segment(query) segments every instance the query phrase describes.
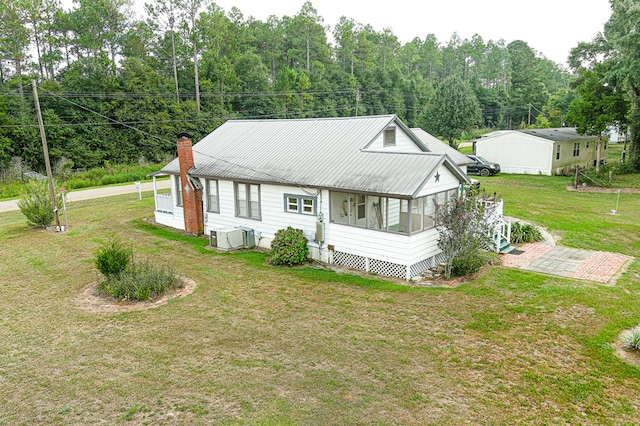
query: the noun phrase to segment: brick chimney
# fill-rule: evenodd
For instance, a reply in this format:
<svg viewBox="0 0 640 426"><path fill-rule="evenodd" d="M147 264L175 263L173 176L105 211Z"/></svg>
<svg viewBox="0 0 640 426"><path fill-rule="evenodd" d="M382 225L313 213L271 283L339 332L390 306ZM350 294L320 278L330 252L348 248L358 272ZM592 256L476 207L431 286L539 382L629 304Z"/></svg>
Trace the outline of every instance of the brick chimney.
<svg viewBox="0 0 640 426"><path fill-rule="evenodd" d="M192 147L192 136L187 133L181 133L178 135L177 148L180 170L180 176L182 191L185 231L198 235L202 234L204 229L202 194L202 189L194 189L188 178L188 173L194 166L194 161Z"/></svg>

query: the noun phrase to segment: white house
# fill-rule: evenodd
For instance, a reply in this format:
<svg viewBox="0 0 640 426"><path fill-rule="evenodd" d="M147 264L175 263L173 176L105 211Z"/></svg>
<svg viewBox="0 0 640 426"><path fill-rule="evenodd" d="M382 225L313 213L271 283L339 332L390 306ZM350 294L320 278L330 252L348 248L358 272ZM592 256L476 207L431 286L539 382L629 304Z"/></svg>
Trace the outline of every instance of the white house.
<svg viewBox="0 0 640 426"><path fill-rule="evenodd" d="M435 154L395 115L365 117L262 120L230 120L193 146L184 133L178 143L178 158L166 165L157 175L171 175L171 194L156 194L155 218L158 223L195 233L205 232L218 247L231 248L254 243L262 247L269 247L276 231L291 226L301 230L308 239L312 259L343 265L385 275L409 279L439 262L438 233L434 226L434 210L436 205L457 194L461 187L470 182L465 174L447 154Z"/></svg>
<svg viewBox="0 0 640 426"><path fill-rule="evenodd" d="M595 136L583 136L577 133L576 128L551 128L547 129L503 130L492 132L485 135L475 142L475 153L488 160L500 164L502 173L556 175L568 173L578 165L582 168L594 166L597 156L597 141ZM603 153L606 148L606 141L600 152L602 158L607 158Z"/></svg>

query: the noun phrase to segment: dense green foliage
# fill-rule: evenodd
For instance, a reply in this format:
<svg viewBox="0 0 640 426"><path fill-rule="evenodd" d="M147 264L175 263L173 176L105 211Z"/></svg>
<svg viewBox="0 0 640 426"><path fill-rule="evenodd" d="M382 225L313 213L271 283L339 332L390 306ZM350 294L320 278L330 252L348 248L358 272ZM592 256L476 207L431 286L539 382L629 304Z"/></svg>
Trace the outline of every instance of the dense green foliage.
<svg viewBox="0 0 640 426"><path fill-rule="evenodd" d="M182 130L192 133L197 141L230 118L270 118L347 116L395 113L411 127L422 125L421 117L445 78L454 76L465 84L479 102L483 127L518 127L522 121L537 123L537 113L530 120L526 114L530 103L547 115L546 123L558 124L572 97L569 73L530 48L526 42L486 41L479 35L463 40L455 34L443 43L431 34L402 45L390 29L379 31L346 17L328 28L311 3L304 3L296 16L270 17L267 22L244 16L237 8L227 12L208 0L181 2L161 0L150 1L144 19L136 21L127 1L103 0L74 2L69 11L61 8L58 0L43 0L35 2L1 2L0 13L4 25L0 27L0 170L6 170L14 156L22 158L30 168L41 171L44 166L39 134L34 115L31 81L36 78L52 162L69 158L75 168L102 167L106 160L115 163L161 162L175 154L175 135ZM424 129L442 138L450 138L446 127ZM332 33L336 43L330 43L327 34Z"/></svg>
<svg viewBox="0 0 640 426"><path fill-rule="evenodd" d="M133 262L123 271L116 275L109 275L103 280L98 283L97 289L99 293L114 297L119 300L127 300L138 301L150 299L161 295L174 288L178 288L183 284L173 268L169 266L157 266L147 260L143 262Z"/></svg>
<svg viewBox="0 0 640 426"><path fill-rule="evenodd" d="M640 38L635 28L640 20L640 2L636 0L610 0L612 14L605 24L603 33L598 33L590 43L582 42L570 52L570 67L579 74L578 85L579 97L572 103L568 119L569 124L578 126L580 132L594 135L599 134L608 125L614 125L624 133L629 129L630 141L629 153L634 166L640 155Z"/></svg>
<svg viewBox="0 0 640 426"><path fill-rule="evenodd" d="M533 225L525 223L519 222L513 222L511 228L511 235L510 242L513 244L519 244L524 243L535 242L543 240L543 237L539 229Z"/></svg>
<svg viewBox="0 0 640 426"><path fill-rule="evenodd" d="M95 253L95 266L107 279L111 278L115 278L122 274L129 266L133 259L133 249L131 244L122 241L119 237L114 236L102 243Z"/></svg>
<svg viewBox="0 0 640 426"><path fill-rule="evenodd" d="M463 256L459 256L453 259L451 270L451 276L457 277L470 275L477 272L485 265L495 261L497 256L496 253L490 252L483 250L479 250Z"/></svg>
<svg viewBox="0 0 640 426"><path fill-rule="evenodd" d="M285 229L281 229L276 232L275 237L271 243L271 249L269 259L269 263L276 265L286 265L291 266L301 264L307 262L309 254L308 239L303 235L302 230L295 229L290 226Z"/></svg>
<svg viewBox="0 0 640 426"><path fill-rule="evenodd" d="M56 167L53 171L58 186L69 190L99 186L110 185L131 182L142 181L148 179L148 175L159 170L163 164L141 165L130 165L122 164L112 165L106 161L104 166L83 171L79 170L73 171L67 171L61 168ZM22 176L24 165L18 163L18 169L13 169L14 164L6 170L4 181L0 180L0 199L16 197L24 191L24 181L29 181Z"/></svg>
<svg viewBox="0 0 640 426"><path fill-rule="evenodd" d="M23 187L22 193L18 202L18 206L20 210L25 216L30 225L37 226L45 228L53 222L55 215L52 205L50 190L48 181L31 179ZM60 197L56 197L56 204L59 210L62 204Z"/></svg>

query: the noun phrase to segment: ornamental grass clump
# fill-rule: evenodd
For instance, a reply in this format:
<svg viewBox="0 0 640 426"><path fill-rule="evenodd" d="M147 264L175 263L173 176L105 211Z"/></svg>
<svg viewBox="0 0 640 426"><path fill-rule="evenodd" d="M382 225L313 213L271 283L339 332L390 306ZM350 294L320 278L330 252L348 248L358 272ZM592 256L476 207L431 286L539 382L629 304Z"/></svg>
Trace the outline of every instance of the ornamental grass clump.
<svg viewBox="0 0 640 426"><path fill-rule="evenodd" d="M635 327L622 333L621 337L622 343L623 348L631 350L640 350L640 325Z"/></svg>
<svg viewBox="0 0 640 426"><path fill-rule="evenodd" d="M135 262L132 244L123 242L120 238L113 236L103 243L96 253L95 266L104 275L104 279L100 281L97 286L98 293L106 296L110 296L123 301L141 301L159 296L171 289L182 287L182 281L171 266L157 266L147 260L143 262Z"/></svg>
<svg viewBox="0 0 640 426"><path fill-rule="evenodd" d="M302 230L295 229L290 226L285 229L277 230L275 237L271 244L271 248L269 262L274 265L286 265L291 266L301 264L308 261L309 252L308 243L308 239L303 234Z"/></svg>
<svg viewBox="0 0 640 426"><path fill-rule="evenodd" d="M166 265L162 266L157 266L147 260L143 262L134 262L125 270L118 275L107 276L103 281L99 282L97 289L99 293L110 296L123 301L140 301L154 298L166 293L169 289L179 288L183 285L175 270L171 267Z"/></svg>

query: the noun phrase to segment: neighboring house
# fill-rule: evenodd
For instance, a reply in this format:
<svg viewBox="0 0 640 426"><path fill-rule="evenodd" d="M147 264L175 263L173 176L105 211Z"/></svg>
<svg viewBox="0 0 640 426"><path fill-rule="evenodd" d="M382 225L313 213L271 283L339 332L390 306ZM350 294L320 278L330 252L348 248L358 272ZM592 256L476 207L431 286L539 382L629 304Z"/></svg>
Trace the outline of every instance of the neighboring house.
<svg viewBox="0 0 640 426"><path fill-rule="evenodd" d="M595 165L597 156L597 136L583 136L577 133L576 128L550 128L548 129L504 130L492 132L485 135L475 142L475 153L493 162L500 164L502 173L556 175L568 173L577 166L583 168ZM601 146L601 158L606 159L606 141Z"/></svg>
<svg viewBox="0 0 640 426"><path fill-rule="evenodd" d="M308 240L312 259L360 269L383 275L409 279L440 262L440 251L437 246L438 233L434 226L434 210L436 205L457 194L461 186L469 183L468 178L449 156L432 152L423 141L394 114L370 117L264 120L229 120L192 147L188 135L182 134L178 144L178 157L155 175L171 175L171 194L156 194L155 218L158 223L196 233L205 232L218 247L231 248L255 244L268 248L277 230L290 226L302 230Z"/></svg>

